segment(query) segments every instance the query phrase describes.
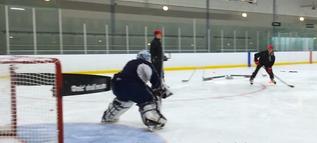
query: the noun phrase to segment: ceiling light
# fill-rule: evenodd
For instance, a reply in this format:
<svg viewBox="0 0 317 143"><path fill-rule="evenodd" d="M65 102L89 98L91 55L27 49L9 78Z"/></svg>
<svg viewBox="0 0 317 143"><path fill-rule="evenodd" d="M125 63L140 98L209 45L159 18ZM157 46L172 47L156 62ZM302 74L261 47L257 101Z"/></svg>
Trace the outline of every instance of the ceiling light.
<svg viewBox="0 0 317 143"><path fill-rule="evenodd" d="M14 7L10 7L11 10L15 10L24 11L25 9L24 8Z"/></svg>
<svg viewBox="0 0 317 143"><path fill-rule="evenodd" d="M304 21L306 19L304 17L300 17L299 19L300 21Z"/></svg>
<svg viewBox="0 0 317 143"><path fill-rule="evenodd" d="M242 13L242 17L246 18L248 16L247 13L243 12L245 13Z"/></svg>
<svg viewBox="0 0 317 143"><path fill-rule="evenodd" d="M46 2L50 2L52 0L43 0Z"/></svg>
<svg viewBox="0 0 317 143"><path fill-rule="evenodd" d="M162 7L164 11L168 11L169 10L168 5L167 7L166 5Z"/></svg>

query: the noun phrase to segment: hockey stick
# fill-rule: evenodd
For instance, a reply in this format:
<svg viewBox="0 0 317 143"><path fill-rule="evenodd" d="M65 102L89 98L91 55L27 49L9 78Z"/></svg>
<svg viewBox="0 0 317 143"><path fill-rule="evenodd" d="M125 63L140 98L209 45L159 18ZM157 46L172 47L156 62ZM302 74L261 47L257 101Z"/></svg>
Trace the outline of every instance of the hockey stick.
<svg viewBox="0 0 317 143"><path fill-rule="evenodd" d="M197 69L194 69L191 74L189 78L184 80L181 81L183 82L189 82L192 78L196 72Z"/></svg>
<svg viewBox="0 0 317 143"><path fill-rule="evenodd" d="M286 85L292 88L294 88L296 86L289 84L283 80L279 77L274 74L275 77L280 81Z"/></svg>
<svg viewBox="0 0 317 143"><path fill-rule="evenodd" d="M203 69L202 73L202 77L200 78L204 79L205 75L205 69Z"/></svg>
<svg viewBox="0 0 317 143"><path fill-rule="evenodd" d="M225 78L226 76L237 77L241 77L250 78L251 75L221 75L221 76L207 77L203 77L202 80L205 81L211 80L219 78Z"/></svg>
<svg viewBox="0 0 317 143"><path fill-rule="evenodd" d="M226 76L224 75L220 76L216 76L210 77L203 77L203 81L207 81L219 78L224 78Z"/></svg>
<svg viewBox="0 0 317 143"><path fill-rule="evenodd" d="M231 75L229 76L236 77L241 77L250 78L252 76L250 75Z"/></svg>
<svg viewBox="0 0 317 143"><path fill-rule="evenodd" d="M274 74L273 73L274 77L275 77L281 82L286 85L292 88L294 88L296 86L289 84L283 80L279 77ZM266 70L264 66L263 68Z"/></svg>

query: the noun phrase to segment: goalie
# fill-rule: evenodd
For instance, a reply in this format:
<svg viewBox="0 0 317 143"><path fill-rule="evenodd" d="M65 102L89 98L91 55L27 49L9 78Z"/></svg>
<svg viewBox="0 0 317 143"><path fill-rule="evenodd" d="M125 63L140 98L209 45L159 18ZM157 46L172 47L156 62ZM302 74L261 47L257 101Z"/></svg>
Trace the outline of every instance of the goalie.
<svg viewBox="0 0 317 143"><path fill-rule="evenodd" d="M160 109L161 103L161 98L166 98L172 94L162 83L161 79L151 63L151 56L149 52L145 50L139 52L136 59L129 61L125 66L122 71L114 75L112 82L112 88L113 92L116 97L108 107L108 108L104 113L102 117L102 123L110 123L118 121L120 116L128 110L135 102L139 109L143 122L150 130L155 129L160 129L166 124L167 120L161 113ZM152 89L147 84L149 82L151 83Z"/></svg>

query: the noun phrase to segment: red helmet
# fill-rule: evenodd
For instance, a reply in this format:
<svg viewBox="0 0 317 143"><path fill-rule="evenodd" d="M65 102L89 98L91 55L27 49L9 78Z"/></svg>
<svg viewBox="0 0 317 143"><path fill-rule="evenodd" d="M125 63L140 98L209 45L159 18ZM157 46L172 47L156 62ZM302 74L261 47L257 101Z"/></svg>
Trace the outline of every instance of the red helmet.
<svg viewBox="0 0 317 143"><path fill-rule="evenodd" d="M267 47L268 50L273 50L273 45L271 44L270 43Z"/></svg>
<svg viewBox="0 0 317 143"><path fill-rule="evenodd" d="M154 31L154 35L157 35L162 34L161 30L158 29Z"/></svg>

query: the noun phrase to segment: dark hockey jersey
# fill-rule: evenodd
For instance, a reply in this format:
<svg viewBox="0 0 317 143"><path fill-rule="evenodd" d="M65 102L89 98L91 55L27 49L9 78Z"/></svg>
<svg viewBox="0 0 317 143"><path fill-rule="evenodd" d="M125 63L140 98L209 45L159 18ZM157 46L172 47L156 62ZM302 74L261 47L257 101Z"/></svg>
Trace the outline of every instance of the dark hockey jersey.
<svg viewBox="0 0 317 143"><path fill-rule="evenodd" d="M261 65L263 65L267 67L272 67L274 65L275 61L275 57L274 52L270 53L268 52L270 51L266 50L255 54L254 57L254 61L259 61Z"/></svg>
<svg viewBox="0 0 317 143"><path fill-rule="evenodd" d="M146 84L149 80L152 85L153 88L157 88L157 87L161 86L161 79L151 63L147 61L140 59L134 59L136 60L132 60L127 63L121 72L117 73L114 77L115 80L122 80L129 83L142 84Z"/></svg>

